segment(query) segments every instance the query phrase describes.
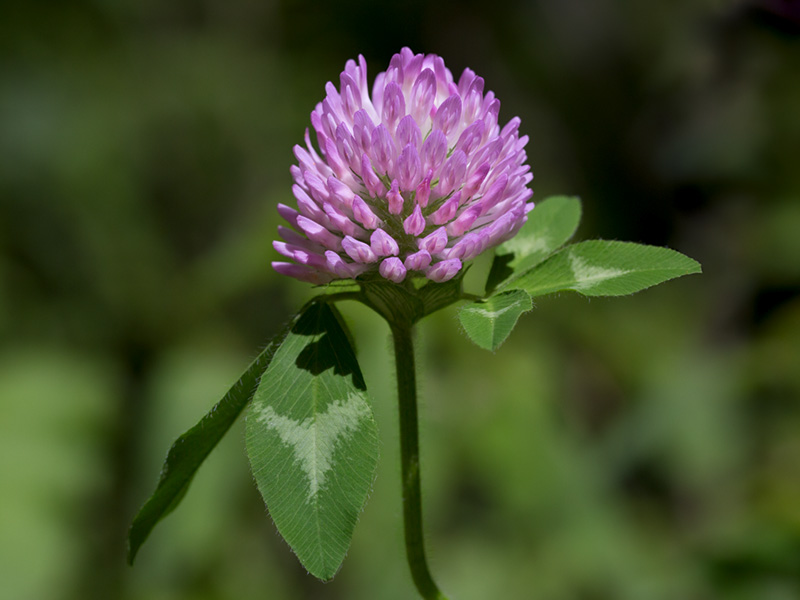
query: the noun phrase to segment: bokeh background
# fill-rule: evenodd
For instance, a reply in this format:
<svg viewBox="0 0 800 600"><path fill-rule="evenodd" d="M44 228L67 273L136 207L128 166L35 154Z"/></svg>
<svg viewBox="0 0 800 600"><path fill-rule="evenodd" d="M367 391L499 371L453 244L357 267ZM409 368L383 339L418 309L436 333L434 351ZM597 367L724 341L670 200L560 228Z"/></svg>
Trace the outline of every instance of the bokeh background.
<svg viewBox="0 0 800 600"><path fill-rule="evenodd" d="M586 213L577 238L599 237L671 246L701 261L705 272L623 299L592 299L571 295L542 299L494 356L471 345L450 308L426 320L419 329L423 408L423 476L429 555L439 584L458 600L498 598L557 600L789 600L800 597L800 15L797 1L639 0L327 2L292 0L54 0L2 3L0 21L0 597L15 600L407 599L415 597L403 557L395 407L388 328L362 306L343 305L375 405L383 445L379 473L344 566L333 582L322 585L304 572L270 522L248 470L240 422L199 472L182 506L156 529L132 569L124 564L125 529L156 483L160 465L172 440L203 415L307 296L311 287L277 276L269 267L279 202L291 201L289 168L313 107L348 59L364 53L373 77L402 46L442 55L456 76L469 65L502 100L501 119L521 116L538 199L559 193L581 195Z"/></svg>

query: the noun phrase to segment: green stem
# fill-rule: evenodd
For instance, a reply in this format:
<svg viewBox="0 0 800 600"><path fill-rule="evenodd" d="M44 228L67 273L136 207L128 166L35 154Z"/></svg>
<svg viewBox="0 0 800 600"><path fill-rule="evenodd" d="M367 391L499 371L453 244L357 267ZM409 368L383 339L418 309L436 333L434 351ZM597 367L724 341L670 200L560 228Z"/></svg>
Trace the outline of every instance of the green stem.
<svg viewBox="0 0 800 600"><path fill-rule="evenodd" d="M429 571L425 556L422 521L419 446L415 366L412 333L412 325L410 321L392 321L391 326L394 345L398 393L402 474L402 487L406 554L413 580L421 596L426 600L447 600L437 587Z"/></svg>

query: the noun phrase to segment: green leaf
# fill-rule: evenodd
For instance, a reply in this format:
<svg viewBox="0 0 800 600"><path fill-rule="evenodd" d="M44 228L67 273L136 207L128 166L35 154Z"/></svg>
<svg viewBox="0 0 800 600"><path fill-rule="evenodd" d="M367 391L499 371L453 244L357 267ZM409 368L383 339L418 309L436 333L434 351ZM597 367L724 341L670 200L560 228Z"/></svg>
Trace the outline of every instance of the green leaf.
<svg viewBox="0 0 800 600"><path fill-rule="evenodd" d="M515 236L498 247L487 284L487 291L505 288L513 281L544 260L573 236L581 218L581 205L578 197L554 196L537 203L534 209L529 213L527 222Z"/></svg>
<svg viewBox="0 0 800 600"><path fill-rule="evenodd" d="M624 242L594 240L577 243L561 250L514 282L513 287L525 290L533 297L560 291L576 291L587 296L612 296L627 295L680 276L702 272L699 263L671 249Z"/></svg>
<svg viewBox="0 0 800 600"><path fill-rule="evenodd" d="M491 297L485 300L469 304L459 309L459 318L464 329L472 341L482 348L494 351L500 346L513 329L520 315L532 309L532 302L528 293L522 290L512 290Z"/></svg>
<svg viewBox="0 0 800 600"><path fill-rule="evenodd" d="M251 364L240 378L217 404L193 427L180 436L173 444L168 453L155 491L136 515L129 530L127 560L132 564L139 549L159 521L176 508L187 491L194 475L205 459L227 432L251 398L261 376L268 366L276 350L293 324L289 324Z"/></svg>
<svg viewBox="0 0 800 600"><path fill-rule="evenodd" d="M327 580L335 575L348 549L357 518L367 498L377 465L378 449L377 430L361 373L338 311L327 303L316 303L309 306L287 337L264 374L248 413L246 423L246 446L253 474L275 524L307 570L320 579Z"/></svg>

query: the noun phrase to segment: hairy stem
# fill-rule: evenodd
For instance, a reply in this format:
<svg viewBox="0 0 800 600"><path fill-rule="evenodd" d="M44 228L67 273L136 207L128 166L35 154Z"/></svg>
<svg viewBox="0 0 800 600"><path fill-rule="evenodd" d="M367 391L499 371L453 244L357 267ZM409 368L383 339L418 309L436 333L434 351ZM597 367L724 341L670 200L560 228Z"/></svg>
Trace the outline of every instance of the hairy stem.
<svg viewBox="0 0 800 600"><path fill-rule="evenodd" d="M421 596L426 600L447 600L434 582L427 565L424 548L421 497L419 446L415 364L411 321L399 322L391 322L394 346L398 392L402 475L402 486L405 540L407 558L414 583Z"/></svg>

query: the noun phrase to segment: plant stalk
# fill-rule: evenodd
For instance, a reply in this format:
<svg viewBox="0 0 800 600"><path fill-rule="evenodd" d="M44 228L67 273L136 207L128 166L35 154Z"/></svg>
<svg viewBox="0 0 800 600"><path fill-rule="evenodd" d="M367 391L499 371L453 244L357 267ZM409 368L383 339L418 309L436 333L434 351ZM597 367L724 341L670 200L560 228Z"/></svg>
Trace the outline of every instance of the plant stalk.
<svg viewBox="0 0 800 600"><path fill-rule="evenodd" d="M395 356L397 385L398 389L403 507L405 540L407 559L415 586L424 600L447 600L433 580L427 564L424 547L421 494L418 423L415 362L412 334L412 323L408 321L392 321L391 326Z"/></svg>

